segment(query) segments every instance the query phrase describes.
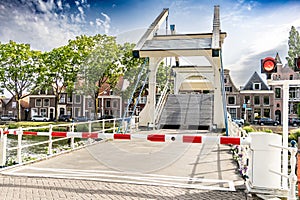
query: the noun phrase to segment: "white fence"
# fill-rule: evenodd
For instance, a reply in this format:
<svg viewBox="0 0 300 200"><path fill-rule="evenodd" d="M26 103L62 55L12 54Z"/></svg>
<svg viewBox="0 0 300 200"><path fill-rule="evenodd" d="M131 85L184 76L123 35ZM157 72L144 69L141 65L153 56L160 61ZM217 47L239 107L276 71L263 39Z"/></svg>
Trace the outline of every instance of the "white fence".
<svg viewBox="0 0 300 200"><path fill-rule="evenodd" d="M68 140L69 145L68 149L71 150L81 147L75 143L75 138L86 139L85 144L80 144L82 146L89 145L92 141L92 139L99 139L98 134L100 133L105 134L103 133L114 134L119 129L121 133L128 122L129 122L130 131L133 132L138 129L138 123L135 122L137 118L132 118L131 122L129 118L123 120L114 118L116 119L108 119L92 121L73 123L68 123L44 126L13 129L0 129L1 136L0 141L0 166L7 166L8 162L8 152L16 151L16 158L15 163L22 164L24 161L24 150L29 148L43 145L48 144L46 156L50 156L59 153L54 151L53 146L54 143L64 140ZM23 136L27 135L43 136L47 138L45 141L32 143L33 144L26 144ZM17 145L13 147L8 147L8 138L7 138L9 134L16 135L17 139ZM120 128L118 127L119 123L123 123Z"/></svg>

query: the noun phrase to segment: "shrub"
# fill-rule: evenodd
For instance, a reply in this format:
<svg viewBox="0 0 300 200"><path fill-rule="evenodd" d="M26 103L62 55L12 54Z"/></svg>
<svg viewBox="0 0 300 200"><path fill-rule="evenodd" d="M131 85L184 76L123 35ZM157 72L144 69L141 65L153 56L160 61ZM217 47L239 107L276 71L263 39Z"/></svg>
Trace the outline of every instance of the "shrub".
<svg viewBox="0 0 300 200"><path fill-rule="evenodd" d="M253 127L249 126L244 126L243 129L244 130L248 133L251 132L255 132L255 129Z"/></svg>
<svg viewBox="0 0 300 200"><path fill-rule="evenodd" d="M77 132L88 132L89 130L89 128L87 124L80 124L76 126L76 128Z"/></svg>
<svg viewBox="0 0 300 200"><path fill-rule="evenodd" d="M298 141L298 137L300 137L300 129L298 129L290 133L288 138L290 139L288 140L294 140Z"/></svg>
<svg viewBox="0 0 300 200"><path fill-rule="evenodd" d="M270 129L263 129L263 132L269 133L273 133L274 132Z"/></svg>
<svg viewBox="0 0 300 200"><path fill-rule="evenodd" d="M250 123L249 122L245 122L244 125L245 126L250 126Z"/></svg>
<svg viewBox="0 0 300 200"><path fill-rule="evenodd" d="M8 126L9 129L15 129L19 128L19 125L16 123L10 123Z"/></svg>

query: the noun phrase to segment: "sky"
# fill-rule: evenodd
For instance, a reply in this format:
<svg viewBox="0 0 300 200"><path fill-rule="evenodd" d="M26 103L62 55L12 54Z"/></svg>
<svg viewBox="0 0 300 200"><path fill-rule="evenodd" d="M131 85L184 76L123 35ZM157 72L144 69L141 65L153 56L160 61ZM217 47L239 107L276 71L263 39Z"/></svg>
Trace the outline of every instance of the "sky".
<svg viewBox="0 0 300 200"><path fill-rule="evenodd" d="M87 35L104 34L116 36L118 42L137 42L145 31L164 8L169 8L168 24L176 24L176 33L208 33L212 31L212 24L214 4L220 6L221 31L228 33L222 48L222 59L224 68L229 69L232 79L237 87L244 85L255 71L260 72L260 59L270 56L274 58L278 51L283 64L287 63L286 59L288 48L288 39L291 26L295 26L300 32L300 0L227 0L128 0L124 1L118 0L6 0L0 0L0 43L6 43L10 40L20 43L29 43L32 49L44 51L49 51L54 48L68 44L68 40L83 34ZM161 29L165 29L164 23Z"/></svg>

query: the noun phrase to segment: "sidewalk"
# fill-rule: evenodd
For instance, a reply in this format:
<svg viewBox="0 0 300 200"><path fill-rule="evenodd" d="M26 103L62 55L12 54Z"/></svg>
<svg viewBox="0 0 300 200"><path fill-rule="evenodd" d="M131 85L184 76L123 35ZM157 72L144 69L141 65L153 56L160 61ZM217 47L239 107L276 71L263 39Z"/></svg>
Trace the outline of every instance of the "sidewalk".
<svg viewBox="0 0 300 200"><path fill-rule="evenodd" d="M259 198L249 196L242 190L237 190L236 192L214 191L206 191L200 190L179 188L155 186L128 184L112 183L95 181L79 180L67 179L45 178L21 177L0 176L0 192L2 200L16 200L20 199L25 200L35 200L42 199L46 200L71 199L99 199L126 200L130 199L135 200L157 199L162 200L172 200L176 199L181 200L189 199L206 200L255 200Z"/></svg>

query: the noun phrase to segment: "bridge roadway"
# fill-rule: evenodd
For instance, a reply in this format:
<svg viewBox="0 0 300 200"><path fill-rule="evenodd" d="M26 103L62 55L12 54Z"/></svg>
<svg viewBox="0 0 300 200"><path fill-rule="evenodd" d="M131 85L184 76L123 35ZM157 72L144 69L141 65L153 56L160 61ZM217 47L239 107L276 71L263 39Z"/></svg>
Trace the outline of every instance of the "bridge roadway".
<svg viewBox="0 0 300 200"><path fill-rule="evenodd" d="M87 147L37 162L1 171L0 180L0 192L1 198L6 200L15 199L134 199L239 199L257 199L257 197L252 197L244 191L244 181L236 172L237 167L230 153L230 147L226 145L220 145L215 143L195 144L187 144L176 142L151 142L140 139L129 141L120 141L104 140ZM169 130L168 132L160 130L160 133L181 134L181 131ZM212 133L198 133L202 135L212 135Z"/></svg>

